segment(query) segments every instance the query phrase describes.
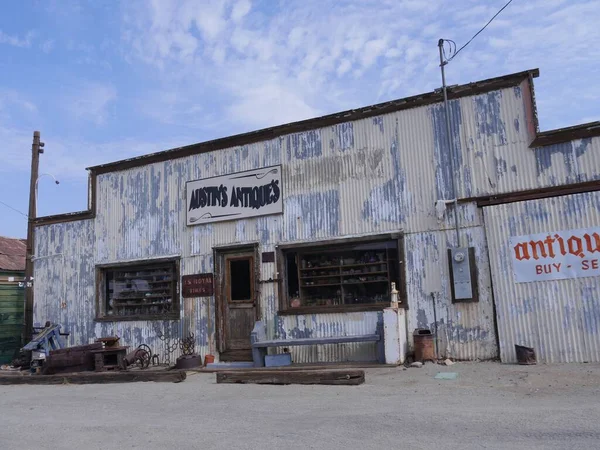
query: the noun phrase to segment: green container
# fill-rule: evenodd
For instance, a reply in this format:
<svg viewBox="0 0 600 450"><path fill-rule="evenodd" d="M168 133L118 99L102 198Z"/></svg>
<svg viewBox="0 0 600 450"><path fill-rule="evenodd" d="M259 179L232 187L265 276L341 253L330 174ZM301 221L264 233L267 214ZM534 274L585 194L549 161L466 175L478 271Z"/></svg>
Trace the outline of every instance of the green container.
<svg viewBox="0 0 600 450"><path fill-rule="evenodd" d="M22 346L21 341L24 319L25 288L19 287L18 281L12 282L6 280L10 277L14 277L17 280L22 280L24 276L24 272L4 272L0 271L0 364L9 364L17 355L19 350Z"/></svg>

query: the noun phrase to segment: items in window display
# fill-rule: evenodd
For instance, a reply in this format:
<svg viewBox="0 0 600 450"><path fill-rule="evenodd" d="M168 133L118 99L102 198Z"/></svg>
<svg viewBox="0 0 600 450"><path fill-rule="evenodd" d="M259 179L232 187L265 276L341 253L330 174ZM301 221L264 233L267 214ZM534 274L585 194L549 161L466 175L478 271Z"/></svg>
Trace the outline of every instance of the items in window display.
<svg viewBox="0 0 600 450"><path fill-rule="evenodd" d="M174 268L172 264L156 266L145 266L109 269L104 270L105 283L106 283L104 316L116 318L153 315L160 316L174 312L173 305L175 281Z"/></svg>
<svg viewBox="0 0 600 450"><path fill-rule="evenodd" d="M363 248L367 245L371 245L374 249L359 250L355 248L341 248L337 250L326 250L319 252L299 254L296 258L298 277L299 295L290 297L290 307L295 308L302 306L328 306L385 303L389 302L389 286L390 280L396 280L397 263L397 246L395 241L354 246Z"/></svg>

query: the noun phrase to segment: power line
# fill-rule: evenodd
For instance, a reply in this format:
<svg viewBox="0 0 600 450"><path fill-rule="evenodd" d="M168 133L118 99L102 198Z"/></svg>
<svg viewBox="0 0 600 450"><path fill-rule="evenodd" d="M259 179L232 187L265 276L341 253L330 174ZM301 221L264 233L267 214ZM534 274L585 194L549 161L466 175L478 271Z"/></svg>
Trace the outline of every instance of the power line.
<svg viewBox="0 0 600 450"><path fill-rule="evenodd" d="M481 32L485 30L490 23L506 8L511 4L513 0L509 0L482 28L468 41L460 48L456 51L456 45L454 41L448 40L443 40L449 43L450 49L450 53L452 53L452 47L455 50L450 58L447 59L447 62L450 62L457 54L471 43ZM444 53L445 55L445 50Z"/></svg>
<svg viewBox="0 0 600 450"><path fill-rule="evenodd" d="M0 200L0 204L1 204L10 209L22 215L27 218L28 216L28 215L20 211L5 203L1 201Z"/></svg>

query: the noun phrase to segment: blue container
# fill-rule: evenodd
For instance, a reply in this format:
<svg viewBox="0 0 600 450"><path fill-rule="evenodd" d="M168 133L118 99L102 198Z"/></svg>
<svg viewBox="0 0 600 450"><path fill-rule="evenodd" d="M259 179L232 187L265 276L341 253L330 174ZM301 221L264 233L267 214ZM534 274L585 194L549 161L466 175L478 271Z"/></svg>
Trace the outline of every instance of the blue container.
<svg viewBox="0 0 600 450"><path fill-rule="evenodd" d="M275 367L288 366L292 364L291 353L282 353L284 354L268 355L265 356L265 367Z"/></svg>

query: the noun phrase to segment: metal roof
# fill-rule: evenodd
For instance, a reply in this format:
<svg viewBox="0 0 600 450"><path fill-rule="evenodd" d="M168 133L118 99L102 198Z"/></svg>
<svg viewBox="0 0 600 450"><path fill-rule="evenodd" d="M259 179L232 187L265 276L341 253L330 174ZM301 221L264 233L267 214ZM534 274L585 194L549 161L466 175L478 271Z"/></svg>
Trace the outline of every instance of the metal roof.
<svg viewBox="0 0 600 450"><path fill-rule="evenodd" d="M9 238L0 236L0 271L16 271L20 272L25 270L26 248L26 241L22 239Z"/></svg>

